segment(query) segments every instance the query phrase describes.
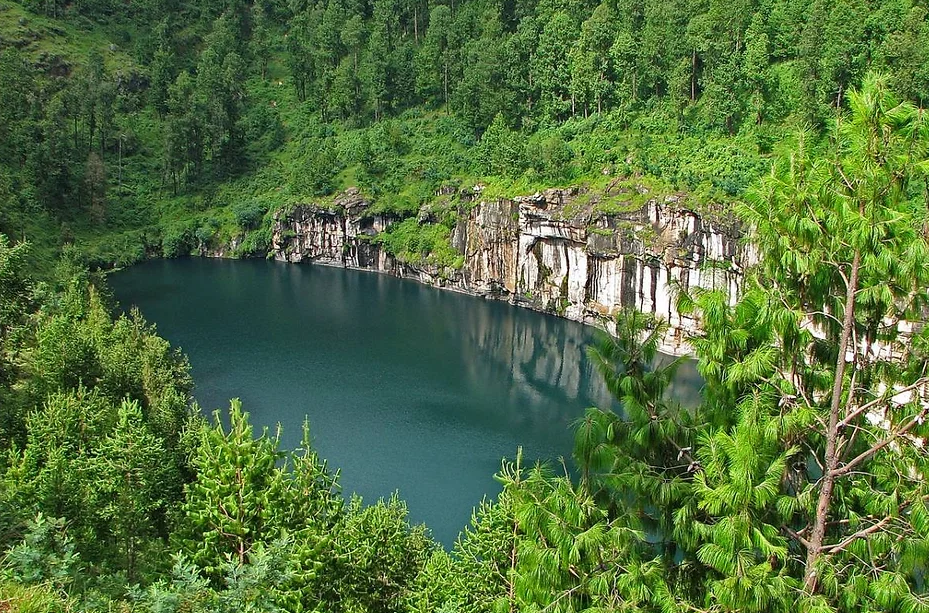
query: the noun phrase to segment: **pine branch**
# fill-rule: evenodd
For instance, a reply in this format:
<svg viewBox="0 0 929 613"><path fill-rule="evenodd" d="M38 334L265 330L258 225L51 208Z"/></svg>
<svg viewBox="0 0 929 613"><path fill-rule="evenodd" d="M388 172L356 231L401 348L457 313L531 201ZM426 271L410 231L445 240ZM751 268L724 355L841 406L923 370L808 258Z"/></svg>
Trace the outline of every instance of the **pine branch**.
<svg viewBox="0 0 929 613"><path fill-rule="evenodd" d="M511 546L510 557L510 568L506 580L508 591L509 609L511 613L516 612L515 587L515 577L517 557L518 530L519 524L518 520L514 516L513 527L513 542Z"/></svg>

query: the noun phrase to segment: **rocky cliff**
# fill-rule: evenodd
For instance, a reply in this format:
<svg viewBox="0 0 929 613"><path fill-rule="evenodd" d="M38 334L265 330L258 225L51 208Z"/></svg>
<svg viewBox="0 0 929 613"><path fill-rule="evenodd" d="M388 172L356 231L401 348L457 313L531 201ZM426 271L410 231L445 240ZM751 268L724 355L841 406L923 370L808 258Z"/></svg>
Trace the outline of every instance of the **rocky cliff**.
<svg viewBox="0 0 929 613"><path fill-rule="evenodd" d="M481 296L499 299L586 323L609 325L609 316L630 306L668 320L671 327L662 349L673 354L687 353L683 338L697 327L695 322L679 314L674 307L673 286L724 288L734 301L746 256L737 224L710 220L686 208L678 196L651 197L638 191L627 198L607 193L596 194L576 189L555 189L531 196L502 199L482 199L479 188L460 195L459 220L451 235L452 245L465 256L462 269L441 269L425 263L401 262L387 253L374 238L391 223L385 216L368 214L369 204L355 189L338 196L330 206L300 205L275 216L272 247L274 258L294 262L304 261L378 271Z"/></svg>

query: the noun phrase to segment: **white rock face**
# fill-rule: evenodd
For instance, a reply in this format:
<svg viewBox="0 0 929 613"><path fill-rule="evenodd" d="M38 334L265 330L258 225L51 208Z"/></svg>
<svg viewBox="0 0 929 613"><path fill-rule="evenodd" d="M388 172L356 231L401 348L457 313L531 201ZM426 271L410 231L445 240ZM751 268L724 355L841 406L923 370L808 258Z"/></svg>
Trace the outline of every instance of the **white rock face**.
<svg viewBox="0 0 929 613"><path fill-rule="evenodd" d="M649 200L638 210L608 214L596 211L596 197L572 189L558 189L531 196L476 202L464 212L451 237L453 246L465 255L462 270L438 270L432 265L400 263L370 240L391 221L383 216L365 216L367 204L355 190L338 197L332 207L299 206L275 220L272 248L275 259L297 262L307 260L323 264L375 270L486 297L501 299L534 309L551 312L573 320L608 327L611 316L630 306L666 319L671 325L662 350L674 354L689 353L684 338L697 329L697 322L676 312L673 287L699 287L724 289L735 302L744 264L750 255L743 246L737 224L712 223L680 205L676 197Z"/></svg>
<svg viewBox="0 0 929 613"><path fill-rule="evenodd" d="M297 206L288 215L280 215L275 223L272 241L272 251L275 259L294 263L308 260L327 265L366 269L380 269L385 262L378 246L371 243L371 239L388 226L388 220L381 216L361 216L368 204L356 190L349 190L337 198L331 207L320 207L312 205Z"/></svg>

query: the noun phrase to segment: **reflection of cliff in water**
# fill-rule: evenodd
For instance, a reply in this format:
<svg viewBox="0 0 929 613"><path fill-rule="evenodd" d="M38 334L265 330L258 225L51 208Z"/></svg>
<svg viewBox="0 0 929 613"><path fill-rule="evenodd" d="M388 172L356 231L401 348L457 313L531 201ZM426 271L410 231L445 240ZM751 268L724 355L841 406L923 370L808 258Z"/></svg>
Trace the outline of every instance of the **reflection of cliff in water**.
<svg viewBox="0 0 929 613"><path fill-rule="evenodd" d="M586 407L607 402L610 396L584 353L584 347L594 339L593 330L555 318L531 314L496 303L491 303L485 308L464 311L457 331L462 337L460 344L470 355L463 360L465 375L476 383L495 381L487 388L508 389L510 396L499 399L499 407L507 407L507 420L523 429L551 428L552 422L566 425L581 416ZM513 385L503 386L496 382L512 379Z"/></svg>
<svg viewBox="0 0 929 613"><path fill-rule="evenodd" d="M684 358L679 366L668 390L669 396L686 407L695 407L701 402L701 392L703 385L703 381L697 369L696 360ZM664 363L675 358L663 355L658 359L659 363Z"/></svg>
<svg viewBox="0 0 929 613"><path fill-rule="evenodd" d="M377 361L380 371L374 376L393 379L420 379L414 384L435 387L434 393L456 409L466 421L478 420L494 428L509 429L515 427L529 438L549 439L582 415L586 407L609 402L609 394L583 351L594 339L596 330L573 322L520 309L498 302L454 294L415 283L377 275L302 266L275 267L275 276L285 276L287 281L274 287L281 293L273 302L307 305L312 303L311 313L281 312L286 328L297 329L312 320L319 343L339 330L353 332L340 334L343 353L364 352L369 360L382 349L377 342L364 343L386 334L408 340L391 346L392 353Z"/></svg>
<svg viewBox="0 0 929 613"><path fill-rule="evenodd" d="M477 382L496 381L487 388L509 389L509 397L499 399L500 408L509 407L507 418L514 425L531 430L536 428L550 429L552 422L569 424L581 416L586 408L592 406L621 410L606 388L601 377L587 357L586 348L597 340L601 332L553 317L546 317L492 303L485 308L464 310L456 332L462 335L460 346L472 354L464 356L466 376ZM669 389L670 396L686 406L695 406L699 401L702 382L693 360L683 360ZM501 382L510 378L516 385L506 386ZM674 358L662 355L661 363Z"/></svg>

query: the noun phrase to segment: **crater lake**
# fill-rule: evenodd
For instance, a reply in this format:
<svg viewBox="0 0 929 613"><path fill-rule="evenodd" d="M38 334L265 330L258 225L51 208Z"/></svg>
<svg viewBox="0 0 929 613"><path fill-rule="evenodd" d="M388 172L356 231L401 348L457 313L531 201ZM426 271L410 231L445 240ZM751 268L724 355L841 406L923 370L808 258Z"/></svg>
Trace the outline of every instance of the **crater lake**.
<svg viewBox="0 0 929 613"><path fill-rule="evenodd" d="M123 310L136 306L159 333L188 355L195 383L194 396L205 413L227 408L230 398L239 397L257 429L282 427L282 448L298 447L305 417L309 421L314 447L340 475L343 494L357 493L370 503L395 491L407 502L412 523L426 522L437 540L450 547L483 496L494 497L501 489L494 479L504 457L513 459L521 445L524 464L548 460L558 472L571 467L572 424L590 406L617 408L585 355L585 347L596 339L596 331L579 323L493 301L434 288L412 281L361 271L258 260L187 259L151 261L111 274L108 281ZM700 380L691 363L683 365L674 392L686 401L696 395Z"/></svg>

